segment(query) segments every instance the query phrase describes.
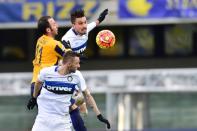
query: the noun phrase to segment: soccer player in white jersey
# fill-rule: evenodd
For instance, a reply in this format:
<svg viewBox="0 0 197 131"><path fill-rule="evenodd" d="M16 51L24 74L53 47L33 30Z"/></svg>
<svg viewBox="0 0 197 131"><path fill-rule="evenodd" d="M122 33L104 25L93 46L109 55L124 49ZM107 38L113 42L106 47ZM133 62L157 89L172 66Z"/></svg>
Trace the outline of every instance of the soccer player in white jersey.
<svg viewBox="0 0 197 131"><path fill-rule="evenodd" d="M87 21L86 17L84 13L84 10L78 10L71 12L71 18L72 28L68 30L62 38L62 41L64 45L66 45L70 43L70 45L67 45L75 52L80 53L84 52L87 46L88 35L91 30L93 29L102 22L105 18L105 17L108 13L108 9L105 9L99 16L99 18L95 21L88 24Z"/></svg>
<svg viewBox="0 0 197 131"><path fill-rule="evenodd" d="M27 107L32 110L37 103L38 105L38 113L35 122L33 126L32 131L71 131L71 122L69 114L69 108L71 104L70 100L75 91L80 90L82 91L88 103L96 114L98 119L106 124L107 124L107 128L110 128L110 124L107 119L104 118L98 108L95 101L86 85L85 81L80 71L76 70L80 67L80 62L79 55L74 52L68 51L63 57L62 66L54 66L45 68L41 70L35 85L33 96L29 101Z"/></svg>
<svg viewBox="0 0 197 131"><path fill-rule="evenodd" d="M83 53L85 50L87 46L88 35L91 30L93 29L103 21L108 13L108 9L105 9L99 16L97 20L88 24L87 21L86 17L84 13L84 10L80 9L81 10L76 10L72 12L70 14L72 26L65 34L62 38L62 42L66 48L71 48L72 50L73 51L79 53ZM87 130L84 124L83 120L80 115L78 108L74 103L72 106L71 105L71 109L72 111L70 113L74 129L76 130L74 131L87 131ZM85 103L84 103L80 105L80 111L84 113L87 109ZM74 102L73 98L72 100L73 104Z"/></svg>

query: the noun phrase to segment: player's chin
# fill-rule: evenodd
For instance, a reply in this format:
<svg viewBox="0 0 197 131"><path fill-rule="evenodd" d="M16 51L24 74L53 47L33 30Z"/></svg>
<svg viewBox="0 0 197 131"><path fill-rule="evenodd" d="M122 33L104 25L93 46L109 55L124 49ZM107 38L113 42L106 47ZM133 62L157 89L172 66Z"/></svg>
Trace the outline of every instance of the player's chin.
<svg viewBox="0 0 197 131"><path fill-rule="evenodd" d="M83 35L86 34L86 30L83 30L79 33Z"/></svg>
<svg viewBox="0 0 197 131"><path fill-rule="evenodd" d="M71 68L70 73L75 73L76 71L76 69L72 69Z"/></svg>

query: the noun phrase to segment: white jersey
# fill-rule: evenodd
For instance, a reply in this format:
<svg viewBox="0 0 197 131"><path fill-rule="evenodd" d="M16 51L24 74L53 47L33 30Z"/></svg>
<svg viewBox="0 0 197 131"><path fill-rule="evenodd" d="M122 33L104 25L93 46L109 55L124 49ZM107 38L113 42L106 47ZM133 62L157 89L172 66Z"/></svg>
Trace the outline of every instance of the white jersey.
<svg viewBox="0 0 197 131"><path fill-rule="evenodd" d="M38 75L38 80L43 82L43 86L42 87L41 92L37 99L38 105L38 115L51 115L51 114L55 115L59 115L64 116L69 113L69 107L71 103L70 100L74 92L74 91L79 89L83 92L86 88L86 84L84 79L80 71L77 70L75 73L71 73L66 75L61 75L57 72L58 68L58 66L51 66L53 67L48 67L41 70L39 76Z"/></svg>
<svg viewBox="0 0 197 131"><path fill-rule="evenodd" d="M86 49L87 45L88 35L90 31L96 27L96 22L92 22L87 25L87 30L86 34L83 35L79 35L73 28L69 29L66 33L62 38L62 41L69 41L70 43L70 45L72 49L72 51L79 53L81 53Z"/></svg>
<svg viewBox="0 0 197 131"><path fill-rule="evenodd" d="M72 131L71 127L72 125L69 113L69 107L71 103L70 100L72 96L76 89L81 89L79 90L84 91L86 88L86 84L84 79L80 71L76 71L75 73L71 73L66 75L61 75L57 72L58 70L58 66L51 66L53 67L48 67L41 70L39 76L38 75L38 80L43 82L42 88L40 94L37 99L38 107L38 114L36 118L35 122L33 126L32 131Z"/></svg>

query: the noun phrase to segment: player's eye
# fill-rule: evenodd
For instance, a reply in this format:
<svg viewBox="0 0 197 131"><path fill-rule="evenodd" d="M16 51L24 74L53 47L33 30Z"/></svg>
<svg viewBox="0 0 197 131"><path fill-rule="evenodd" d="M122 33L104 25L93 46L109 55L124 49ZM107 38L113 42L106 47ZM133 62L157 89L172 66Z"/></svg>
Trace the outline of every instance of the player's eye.
<svg viewBox="0 0 197 131"><path fill-rule="evenodd" d="M81 25L84 23L82 22L77 23L80 25Z"/></svg>

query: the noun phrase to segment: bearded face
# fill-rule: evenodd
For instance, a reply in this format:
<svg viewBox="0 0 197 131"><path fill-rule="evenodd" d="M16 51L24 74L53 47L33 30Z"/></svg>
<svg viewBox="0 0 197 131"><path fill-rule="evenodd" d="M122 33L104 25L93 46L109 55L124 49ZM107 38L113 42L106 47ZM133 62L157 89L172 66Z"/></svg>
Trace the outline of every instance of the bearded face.
<svg viewBox="0 0 197 131"><path fill-rule="evenodd" d="M74 30L79 34L82 35L86 34L87 30L87 21L85 15L84 17L78 18L76 18L74 23L73 26Z"/></svg>

